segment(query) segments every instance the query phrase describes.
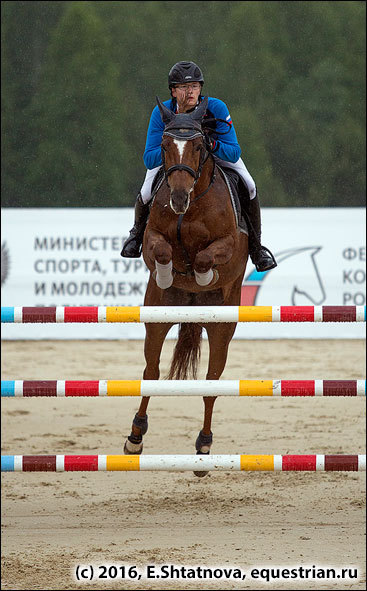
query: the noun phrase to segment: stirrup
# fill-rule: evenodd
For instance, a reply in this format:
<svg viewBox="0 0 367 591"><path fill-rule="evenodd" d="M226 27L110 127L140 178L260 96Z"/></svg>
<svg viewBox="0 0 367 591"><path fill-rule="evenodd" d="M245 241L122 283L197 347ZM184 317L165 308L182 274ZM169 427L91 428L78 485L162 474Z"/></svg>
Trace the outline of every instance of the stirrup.
<svg viewBox="0 0 367 591"><path fill-rule="evenodd" d="M250 254L251 259L255 267L258 272L264 272L272 269L278 266L273 255L269 249L261 245L257 250Z"/></svg>

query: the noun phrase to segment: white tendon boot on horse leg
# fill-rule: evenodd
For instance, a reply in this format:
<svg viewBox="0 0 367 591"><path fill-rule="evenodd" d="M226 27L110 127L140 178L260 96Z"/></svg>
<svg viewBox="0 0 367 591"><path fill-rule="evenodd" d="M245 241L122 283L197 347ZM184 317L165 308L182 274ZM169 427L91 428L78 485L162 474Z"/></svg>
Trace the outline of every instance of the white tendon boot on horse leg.
<svg viewBox="0 0 367 591"><path fill-rule="evenodd" d="M206 286L210 284L213 279L214 275L213 271L214 270L210 269L205 273L200 273L195 270L194 271L196 283L201 286Z"/></svg>
<svg viewBox="0 0 367 591"><path fill-rule="evenodd" d="M172 286L173 280L172 270L173 264L171 260L168 264L161 264L155 261L156 273L156 277L155 277L157 285L162 289L166 289Z"/></svg>

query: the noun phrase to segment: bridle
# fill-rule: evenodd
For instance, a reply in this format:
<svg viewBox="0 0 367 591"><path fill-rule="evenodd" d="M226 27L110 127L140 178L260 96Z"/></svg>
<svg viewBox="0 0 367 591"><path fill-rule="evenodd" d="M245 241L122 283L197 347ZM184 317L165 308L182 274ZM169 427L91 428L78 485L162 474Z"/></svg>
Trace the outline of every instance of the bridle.
<svg viewBox="0 0 367 591"><path fill-rule="evenodd" d="M204 141L205 137L202 131L194 128L192 129L186 129L169 127L171 128L165 130L162 137L168 136L178 140L188 141L196 138L197 137L202 137L203 143L201 150L198 169L196 170L185 164L176 164L166 169L165 164L165 151L163 146L161 150L162 162L164 170L164 175L166 183L168 184L168 178L174 171L181 170L188 172L194 179L194 186L200 177L204 163L205 163L209 155L205 147Z"/></svg>
<svg viewBox="0 0 367 591"><path fill-rule="evenodd" d="M177 121L173 120L166 125L162 137L168 136L178 140L183 140L188 141L196 138L197 137L201 137L203 141L203 145L201 150L198 169L196 171L191 167L185 164L176 164L166 169L165 164L165 151L162 145L161 150L161 156L166 184L169 186L168 182L168 178L171 173L178 170L182 170L188 172L194 179L193 189L200 176L204 164L210 155L212 157L205 147L205 135L199 123L195 121L191 121L188 127L183 128L183 124L180 126L177 125ZM225 132L220 132L216 131L216 135L225 135L230 131L232 124L225 120L217 118L206 120L206 124L219 121L228 125L229 129ZM214 162L212 177L209 185L206 190L194 199L192 203L208 192L214 182L216 177L215 173L216 167L215 159Z"/></svg>

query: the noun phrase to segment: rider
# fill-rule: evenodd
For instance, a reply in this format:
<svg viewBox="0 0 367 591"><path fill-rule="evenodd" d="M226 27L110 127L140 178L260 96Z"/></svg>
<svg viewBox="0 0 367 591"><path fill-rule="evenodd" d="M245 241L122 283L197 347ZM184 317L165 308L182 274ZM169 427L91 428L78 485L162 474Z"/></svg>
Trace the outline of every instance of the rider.
<svg viewBox="0 0 367 591"><path fill-rule="evenodd" d="M261 218L259 201L256 191L256 186L244 163L240 157L241 151L228 109L224 102L218 99L209 97L206 117L222 119L230 123L231 127L222 122L216 123L208 141L207 148L213 155L218 164L235 170L245 183L247 191L239 191L242 210L246 213L249 220L249 254L253 263L258 271L265 271L273 268L277 265L273 256L260 242L261 234ZM152 184L157 172L162 165L161 154L161 145L164 126L157 105L152 113L148 129L144 158L144 163L148 169L142 186L135 203L135 218L134 225L121 251L121 256L129 258L137 258L141 255L142 242L150 208ZM173 113L192 112L203 98L201 92L204 81L203 75L199 67L193 62L182 61L175 64L169 72L168 83L172 98L164 103ZM216 135L215 130L223 132L229 132L222 135Z"/></svg>

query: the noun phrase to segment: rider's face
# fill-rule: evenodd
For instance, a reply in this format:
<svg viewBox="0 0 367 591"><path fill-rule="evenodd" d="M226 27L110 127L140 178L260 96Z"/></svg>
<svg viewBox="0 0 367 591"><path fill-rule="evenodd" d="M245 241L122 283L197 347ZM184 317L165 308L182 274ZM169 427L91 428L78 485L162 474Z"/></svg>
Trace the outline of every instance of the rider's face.
<svg viewBox="0 0 367 591"><path fill-rule="evenodd" d="M172 88L172 96L177 100L179 111L183 112L193 108L197 103L199 96L201 92L201 84L198 82L192 82L194 83L180 84Z"/></svg>

